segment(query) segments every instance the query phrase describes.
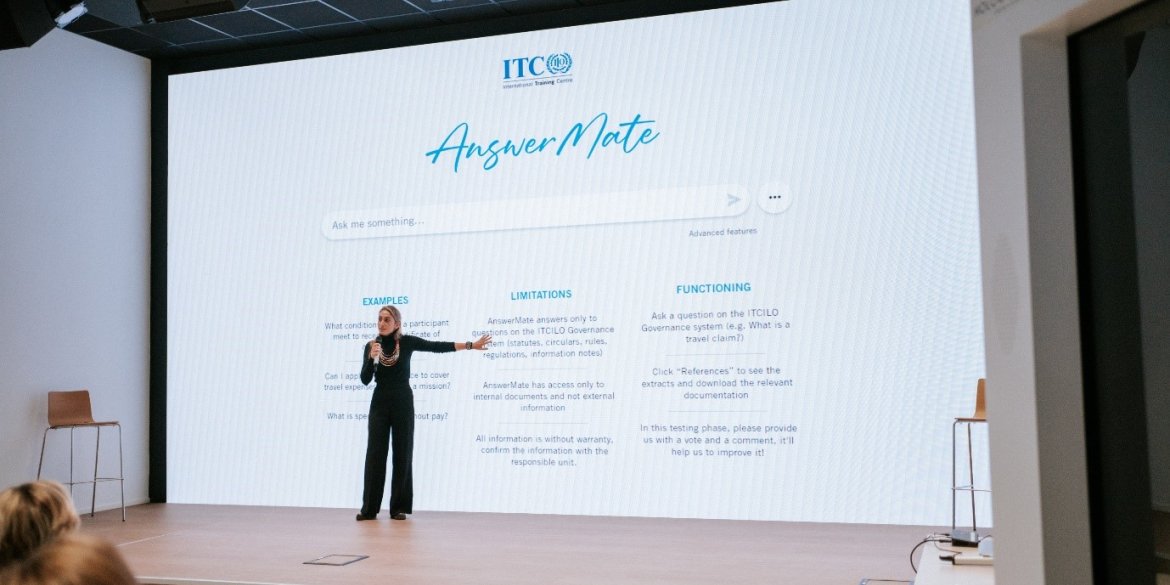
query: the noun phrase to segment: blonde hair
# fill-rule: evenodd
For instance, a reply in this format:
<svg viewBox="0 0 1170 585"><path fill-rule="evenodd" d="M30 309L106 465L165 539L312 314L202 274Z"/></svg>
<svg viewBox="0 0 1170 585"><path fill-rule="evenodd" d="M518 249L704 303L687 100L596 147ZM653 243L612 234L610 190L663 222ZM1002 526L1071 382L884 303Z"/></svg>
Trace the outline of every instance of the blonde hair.
<svg viewBox="0 0 1170 585"><path fill-rule="evenodd" d="M10 568L0 576L0 581L8 585L136 585L137 581L119 551L110 543L97 537L79 534L62 536L44 545L25 561Z"/></svg>
<svg viewBox="0 0 1170 585"><path fill-rule="evenodd" d="M393 319L397 322L398 326L396 330L393 334L395 341L401 339L402 335L402 322L400 310L398 308L392 305L386 305L380 308L379 313L383 311L389 312Z"/></svg>
<svg viewBox="0 0 1170 585"><path fill-rule="evenodd" d="M47 480L39 480L10 488L0 493L0 568L30 556L42 545L56 537L75 532L81 521L74 508L71 497L61 484Z"/></svg>

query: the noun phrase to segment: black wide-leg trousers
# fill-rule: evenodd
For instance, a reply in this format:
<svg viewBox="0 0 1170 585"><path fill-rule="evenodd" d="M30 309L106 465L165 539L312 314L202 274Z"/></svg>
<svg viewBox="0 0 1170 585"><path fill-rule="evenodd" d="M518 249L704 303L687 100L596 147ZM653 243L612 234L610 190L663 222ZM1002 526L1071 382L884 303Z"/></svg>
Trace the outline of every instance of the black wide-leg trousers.
<svg viewBox="0 0 1170 585"><path fill-rule="evenodd" d="M373 517L380 509L385 490L387 458L388 452L392 452L389 511L391 515L399 513L412 513L413 490L411 470L415 416L412 396L404 400L394 400L388 407L372 404L368 424L368 439L365 466L365 474L362 515Z"/></svg>

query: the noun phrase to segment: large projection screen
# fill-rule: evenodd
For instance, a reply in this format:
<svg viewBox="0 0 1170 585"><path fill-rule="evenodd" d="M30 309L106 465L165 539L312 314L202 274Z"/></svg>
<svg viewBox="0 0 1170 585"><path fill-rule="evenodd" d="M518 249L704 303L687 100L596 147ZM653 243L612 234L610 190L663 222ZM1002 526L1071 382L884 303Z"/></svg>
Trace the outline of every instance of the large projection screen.
<svg viewBox="0 0 1170 585"><path fill-rule="evenodd" d="M412 371L417 416L413 466L416 510L945 525L951 514L951 422L972 412L976 381L984 372L969 20L963 2L792 1L175 75L169 77L167 273L167 498L169 502L359 508L371 388L356 379L380 306L393 303L403 312L404 332L432 340L465 341L489 332L496 340L489 351L415 355Z"/></svg>

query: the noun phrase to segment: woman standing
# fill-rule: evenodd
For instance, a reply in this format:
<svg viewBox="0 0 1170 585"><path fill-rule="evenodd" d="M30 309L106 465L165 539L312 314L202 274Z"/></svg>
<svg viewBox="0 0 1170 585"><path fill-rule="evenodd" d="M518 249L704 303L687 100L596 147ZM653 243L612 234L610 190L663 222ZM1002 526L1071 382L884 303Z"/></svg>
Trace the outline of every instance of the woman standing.
<svg viewBox="0 0 1170 585"><path fill-rule="evenodd" d="M388 305L380 308L377 326L379 337L365 344L361 381L368 385L372 379L376 384L369 410L368 436L362 509L355 519L359 521L375 519L380 508L385 489L387 455L392 446L391 492L389 506L390 518L403 521L412 511L412 456L415 415L412 390L409 383L411 355L416 351L443 353L468 349L485 350L492 338L487 334L472 342L446 342L430 341L401 332L401 314L396 307Z"/></svg>

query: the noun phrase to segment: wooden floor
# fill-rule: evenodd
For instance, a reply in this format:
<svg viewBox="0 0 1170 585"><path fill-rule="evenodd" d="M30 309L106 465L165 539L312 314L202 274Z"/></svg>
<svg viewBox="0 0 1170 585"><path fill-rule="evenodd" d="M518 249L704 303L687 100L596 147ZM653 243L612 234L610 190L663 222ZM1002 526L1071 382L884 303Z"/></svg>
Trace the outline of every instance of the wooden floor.
<svg viewBox="0 0 1170 585"><path fill-rule="evenodd" d="M910 548L935 528L899 526L435 512L421 512L404 521L355 522L352 510L155 504L131 507L124 524L119 510L99 512L96 517L83 516L82 531L113 541L144 584L231 583L327 584L392 583L420 585L493 584L507 585L740 584L857 585L862 578L910 580L913 576L909 561ZM303 562L333 554L369 555L363 560L344 566L307 565Z"/></svg>

